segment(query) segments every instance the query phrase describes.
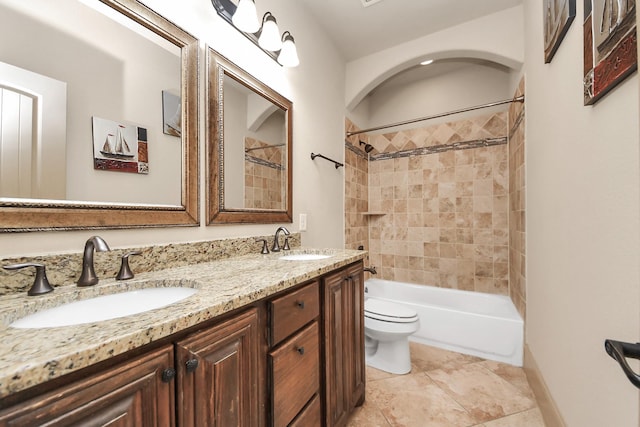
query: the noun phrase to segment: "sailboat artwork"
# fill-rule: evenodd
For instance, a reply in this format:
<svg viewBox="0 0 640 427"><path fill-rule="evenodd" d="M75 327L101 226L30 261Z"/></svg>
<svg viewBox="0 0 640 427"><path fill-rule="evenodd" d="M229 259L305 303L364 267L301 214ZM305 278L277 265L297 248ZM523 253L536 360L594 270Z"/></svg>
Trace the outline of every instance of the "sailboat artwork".
<svg viewBox="0 0 640 427"><path fill-rule="evenodd" d="M115 145L111 143L110 138L108 137L113 137L113 134L108 134L104 144L100 153L104 155L105 157L123 159L131 159L135 157L135 155L131 154L131 150L123 134L122 129L125 127L122 125L118 125Z"/></svg>
<svg viewBox="0 0 640 427"><path fill-rule="evenodd" d="M148 174L147 130L136 125L126 124L96 117L92 117L93 131L94 161L94 169L125 172Z"/></svg>
<svg viewBox="0 0 640 427"><path fill-rule="evenodd" d="M592 105L608 93L637 69L637 45L636 2L632 0L585 0L584 5L583 35L584 43L584 66L583 71L584 105Z"/></svg>

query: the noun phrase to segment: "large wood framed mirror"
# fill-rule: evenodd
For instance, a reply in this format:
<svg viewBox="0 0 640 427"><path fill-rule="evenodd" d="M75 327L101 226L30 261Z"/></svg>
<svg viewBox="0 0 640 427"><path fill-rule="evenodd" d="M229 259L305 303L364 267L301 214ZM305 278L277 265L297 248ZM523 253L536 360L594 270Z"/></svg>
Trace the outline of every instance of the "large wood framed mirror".
<svg viewBox="0 0 640 427"><path fill-rule="evenodd" d="M209 47L207 51L208 147L208 197L207 224L234 223L263 223L292 222L292 103Z"/></svg>
<svg viewBox="0 0 640 427"><path fill-rule="evenodd" d="M103 228L126 228L197 225L199 221L198 192L198 41L190 34L135 0L3 0L0 6L0 36L5 42L0 53L0 190L0 231L65 230Z"/></svg>

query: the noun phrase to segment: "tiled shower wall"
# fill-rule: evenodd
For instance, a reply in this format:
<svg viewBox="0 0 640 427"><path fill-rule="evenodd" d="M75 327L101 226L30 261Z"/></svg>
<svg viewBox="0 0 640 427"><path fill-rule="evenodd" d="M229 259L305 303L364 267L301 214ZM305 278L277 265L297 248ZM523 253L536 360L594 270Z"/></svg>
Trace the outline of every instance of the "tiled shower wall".
<svg viewBox="0 0 640 427"><path fill-rule="evenodd" d="M508 295L508 184L507 113L502 112L468 119L388 134L350 137L347 142L347 154L362 140L373 145L375 149L371 154L368 170L368 208L346 213L347 245L352 243L353 228L361 228L364 220L368 225L368 245L363 245L370 251L370 265L377 266L379 278ZM351 166L347 160L346 178L352 180ZM353 124L347 123L347 130L354 129Z"/></svg>
<svg viewBox="0 0 640 427"><path fill-rule="evenodd" d="M245 172L244 208L262 209L285 210L285 204L283 199L285 184L285 179L283 163L283 147L273 145L247 137L245 141Z"/></svg>
<svg viewBox="0 0 640 427"><path fill-rule="evenodd" d="M526 277L525 260L526 251L525 188L525 124L524 119L525 115L524 104L520 103L512 103L509 112L509 213L510 217L509 238L509 251L510 267L509 271L510 285L510 296L522 317L526 319ZM521 80L515 96L524 95L524 80Z"/></svg>
<svg viewBox="0 0 640 427"><path fill-rule="evenodd" d="M358 147L347 143L345 151L345 248L350 249L357 249L360 245L368 249L369 241L369 231L367 218L363 213L368 210L368 180L369 164L366 154ZM346 126L346 130L354 130L353 126L347 119Z"/></svg>

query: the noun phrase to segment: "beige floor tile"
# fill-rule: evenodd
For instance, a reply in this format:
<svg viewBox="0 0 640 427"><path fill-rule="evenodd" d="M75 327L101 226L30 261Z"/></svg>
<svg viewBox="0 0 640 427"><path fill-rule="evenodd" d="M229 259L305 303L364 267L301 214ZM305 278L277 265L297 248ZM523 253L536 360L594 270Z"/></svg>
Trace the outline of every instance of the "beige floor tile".
<svg viewBox="0 0 640 427"><path fill-rule="evenodd" d="M366 371L367 387L366 401L362 407L355 410L348 423L349 427L544 427L541 415L522 369L498 362L485 360L411 342L412 372L407 375L396 375L368 367Z"/></svg>
<svg viewBox="0 0 640 427"><path fill-rule="evenodd" d="M411 374L367 383L367 398L371 404L379 408L391 427L435 427L470 426L474 424L474 420L467 411L424 374Z"/></svg>
<svg viewBox="0 0 640 427"><path fill-rule="evenodd" d="M535 401L535 397L531 389L523 369L518 367L494 361L485 360L477 364L490 370L511 384L515 386L518 390L531 399Z"/></svg>
<svg viewBox="0 0 640 427"><path fill-rule="evenodd" d="M398 376L369 366L366 366L366 380L367 382L371 381L375 381L394 377Z"/></svg>
<svg viewBox="0 0 640 427"><path fill-rule="evenodd" d="M512 415L492 421L485 422L484 427L546 427L539 409L537 407L529 410Z"/></svg>
<svg viewBox="0 0 640 427"><path fill-rule="evenodd" d="M412 372L424 372L436 369L448 369L461 366L470 363L482 361L483 359L446 350L410 342L410 347L412 366Z"/></svg>
<svg viewBox="0 0 640 427"><path fill-rule="evenodd" d="M390 427L390 425L385 418L380 409L369 401L365 400L365 403L360 407L355 409L348 422L346 427Z"/></svg>
<svg viewBox="0 0 640 427"><path fill-rule="evenodd" d="M478 364L469 364L461 367L447 370L441 369L429 371L428 375L436 384L450 395L470 413L478 424L536 407L536 402L522 392L516 387L497 375Z"/></svg>

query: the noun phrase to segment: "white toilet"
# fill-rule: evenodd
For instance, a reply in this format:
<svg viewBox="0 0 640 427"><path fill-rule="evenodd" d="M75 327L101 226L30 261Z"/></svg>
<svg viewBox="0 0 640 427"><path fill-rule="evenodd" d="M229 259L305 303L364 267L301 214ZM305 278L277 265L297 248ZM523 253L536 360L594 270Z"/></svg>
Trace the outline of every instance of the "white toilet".
<svg viewBox="0 0 640 427"><path fill-rule="evenodd" d="M408 337L419 329L419 318L415 311L403 305L373 298L366 298L364 308L365 342L366 365L394 374L405 374L411 372L411 364Z"/></svg>

